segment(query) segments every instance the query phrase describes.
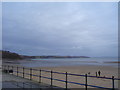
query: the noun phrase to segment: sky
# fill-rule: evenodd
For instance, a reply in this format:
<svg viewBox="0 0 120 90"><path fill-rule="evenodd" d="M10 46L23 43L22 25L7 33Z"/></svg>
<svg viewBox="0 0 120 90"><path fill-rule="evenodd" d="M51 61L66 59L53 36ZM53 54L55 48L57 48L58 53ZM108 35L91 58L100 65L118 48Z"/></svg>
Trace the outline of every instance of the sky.
<svg viewBox="0 0 120 90"><path fill-rule="evenodd" d="M110 56L108 57L116 57L118 54L118 3L116 2L4 2L2 5L2 43L3 47L2 48L3 50L7 50L18 53L24 55L58 55L65 56L63 55L78 56L102 57Z"/></svg>

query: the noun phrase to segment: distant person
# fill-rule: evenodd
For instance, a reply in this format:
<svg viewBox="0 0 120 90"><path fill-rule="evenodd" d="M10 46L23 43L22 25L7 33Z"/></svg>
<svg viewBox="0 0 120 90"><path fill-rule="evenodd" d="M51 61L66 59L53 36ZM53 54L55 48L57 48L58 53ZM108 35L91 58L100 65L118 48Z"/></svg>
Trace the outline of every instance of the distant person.
<svg viewBox="0 0 120 90"><path fill-rule="evenodd" d="M99 77L101 74L101 72L99 70L98 73Z"/></svg>
<svg viewBox="0 0 120 90"><path fill-rule="evenodd" d="M96 73L96 78L97 76L97 71Z"/></svg>
<svg viewBox="0 0 120 90"><path fill-rule="evenodd" d="M87 73L90 75L90 72Z"/></svg>

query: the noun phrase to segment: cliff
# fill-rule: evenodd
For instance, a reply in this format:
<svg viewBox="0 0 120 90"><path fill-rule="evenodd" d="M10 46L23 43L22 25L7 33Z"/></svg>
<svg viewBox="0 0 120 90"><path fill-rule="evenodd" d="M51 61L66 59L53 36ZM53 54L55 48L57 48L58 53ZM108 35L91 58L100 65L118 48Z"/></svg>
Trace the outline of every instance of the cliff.
<svg viewBox="0 0 120 90"><path fill-rule="evenodd" d="M7 51L0 51L1 54L2 52L2 59L14 59L12 60L18 59L22 59L22 58L19 54Z"/></svg>

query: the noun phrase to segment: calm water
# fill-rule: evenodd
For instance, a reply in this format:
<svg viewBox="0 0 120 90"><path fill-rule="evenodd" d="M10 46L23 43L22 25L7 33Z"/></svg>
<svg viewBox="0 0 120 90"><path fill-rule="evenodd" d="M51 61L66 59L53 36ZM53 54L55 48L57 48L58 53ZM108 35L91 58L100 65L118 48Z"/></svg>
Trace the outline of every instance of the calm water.
<svg viewBox="0 0 120 90"><path fill-rule="evenodd" d="M107 62L111 62L118 61L118 58L63 58L65 59L61 58L63 59L37 59L25 60L24 62L20 62L20 63L22 66L31 67L48 67L63 66L73 66L88 65L96 65L107 66L111 66L116 67L119 65L116 63L104 63Z"/></svg>

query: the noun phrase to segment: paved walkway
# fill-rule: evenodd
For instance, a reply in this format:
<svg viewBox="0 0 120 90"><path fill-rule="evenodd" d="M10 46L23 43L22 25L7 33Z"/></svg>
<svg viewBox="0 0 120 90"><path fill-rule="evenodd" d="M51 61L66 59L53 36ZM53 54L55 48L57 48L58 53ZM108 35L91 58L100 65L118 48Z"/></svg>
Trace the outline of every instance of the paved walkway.
<svg viewBox="0 0 120 90"><path fill-rule="evenodd" d="M3 73L2 76L2 88L40 88L38 89L42 88L42 90L45 89L46 90L48 87L48 90L51 88L57 88L59 87L54 87L56 86L52 87L50 85L42 83L34 82L36 81L31 81L31 80L20 77L18 77L14 75Z"/></svg>

